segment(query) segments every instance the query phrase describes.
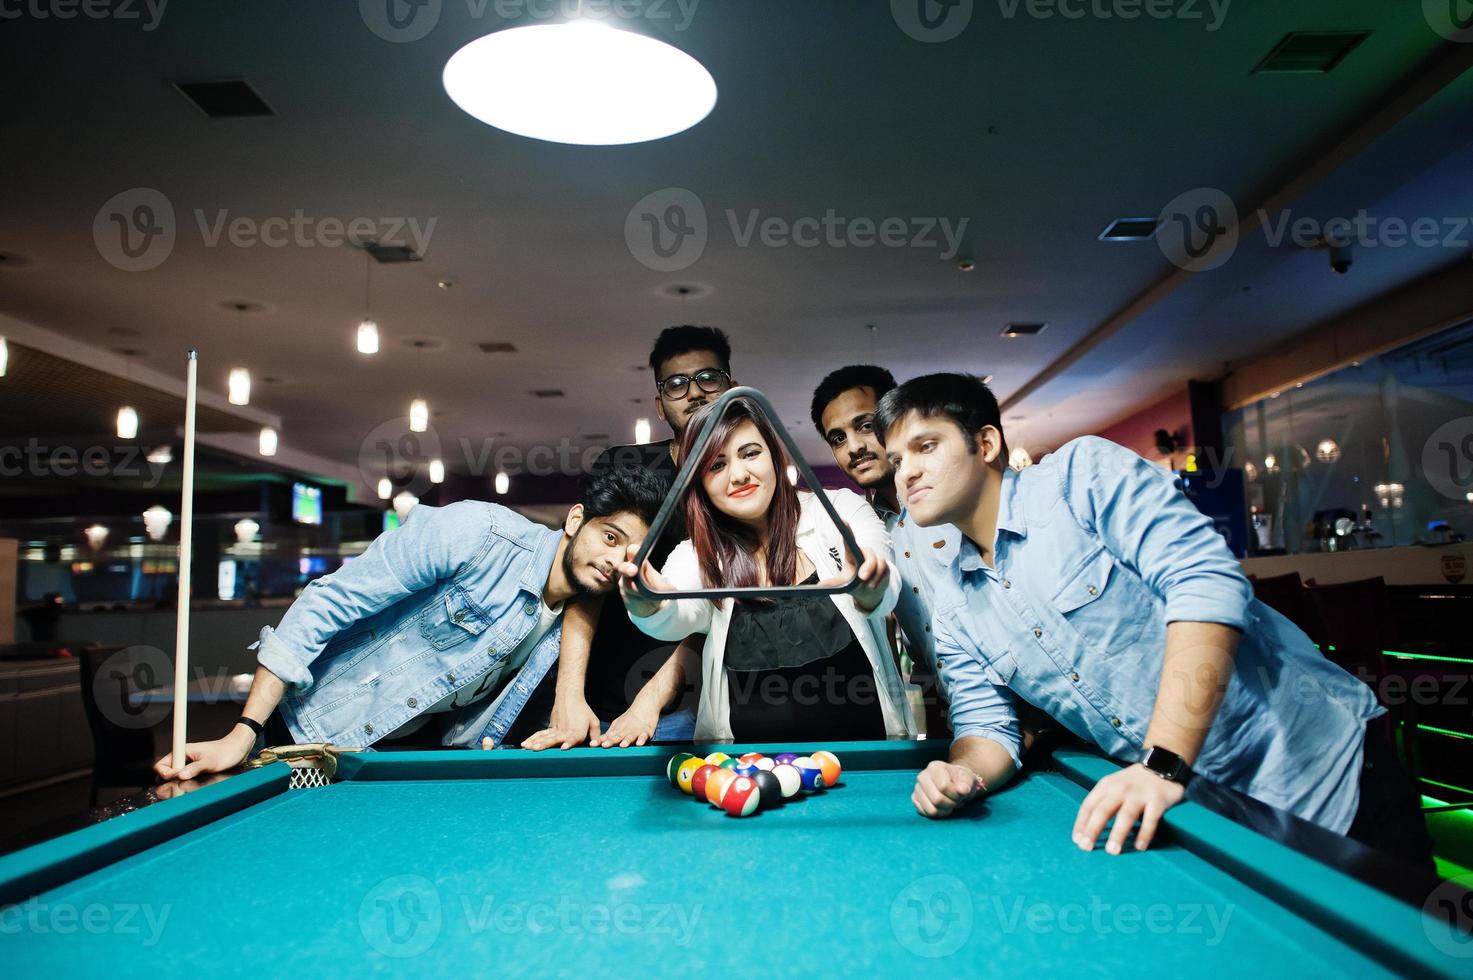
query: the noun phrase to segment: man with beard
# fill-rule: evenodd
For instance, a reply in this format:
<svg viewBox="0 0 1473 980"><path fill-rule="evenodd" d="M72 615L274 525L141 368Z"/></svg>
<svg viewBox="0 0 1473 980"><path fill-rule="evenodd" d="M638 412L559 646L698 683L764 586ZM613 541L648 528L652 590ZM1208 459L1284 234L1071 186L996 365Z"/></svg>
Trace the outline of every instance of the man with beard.
<svg viewBox="0 0 1473 980"><path fill-rule="evenodd" d="M592 478L560 529L548 529L496 504L469 500L443 507L417 506L401 528L382 534L366 551L332 574L312 581L274 629L266 626L257 645L259 666L240 721L221 739L186 746L187 764L177 767L168 755L154 766L163 778L188 779L238 766L263 734L269 744L333 742L339 745L387 747L498 746L557 657L564 603L580 595L608 592L628 546L642 541L662 502L666 487L649 471L629 467Z"/></svg>
<svg viewBox="0 0 1473 980"><path fill-rule="evenodd" d="M642 745L651 740L670 741L690 738L694 730L693 706L678 706L674 697L685 688L684 671L661 675L673 685L644 683L671 657L669 644L650 638L634 627L620 602L606 602L602 593L568 607L549 726L521 742L526 749L570 748L583 742L602 747ZM634 469L655 475L668 492L679 469L678 446L694 412L732 388L730 343L721 329L681 324L661 331L648 358L655 381L656 413L671 427L673 438L647 444L610 447L592 466L593 475ZM686 534L680 508L676 509L649 557L657 568ZM699 663L698 644L681 648L680 662Z"/></svg>
<svg viewBox="0 0 1473 980"><path fill-rule="evenodd" d="M911 663L911 681L920 685L926 709L926 730L932 737L944 737L947 731L945 692L937 680L932 621L932 580L945 572L957 553L961 535L955 527L920 528L910 520L898 502L893 470L875 431L874 416L879 400L897 384L887 369L871 365L852 365L835 370L822 380L813 395L810 417L845 474L862 488L889 531L896 565L904 585L894 613Z"/></svg>

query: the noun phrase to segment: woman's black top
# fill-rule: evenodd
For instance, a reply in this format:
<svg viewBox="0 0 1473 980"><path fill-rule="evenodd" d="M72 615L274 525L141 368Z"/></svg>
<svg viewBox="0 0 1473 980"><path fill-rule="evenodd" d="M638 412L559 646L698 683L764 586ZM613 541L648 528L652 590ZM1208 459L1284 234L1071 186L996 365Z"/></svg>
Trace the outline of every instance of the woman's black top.
<svg viewBox="0 0 1473 980"><path fill-rule="evenodd" d="M840 740L885 739L886 733L873 668L854 632L828 594L782 597L763 603L736 603L729 626L725 658L730 697L730 723L734 739L745 742L822 742ZM802 585L817 584L816 571Z"/></svg>

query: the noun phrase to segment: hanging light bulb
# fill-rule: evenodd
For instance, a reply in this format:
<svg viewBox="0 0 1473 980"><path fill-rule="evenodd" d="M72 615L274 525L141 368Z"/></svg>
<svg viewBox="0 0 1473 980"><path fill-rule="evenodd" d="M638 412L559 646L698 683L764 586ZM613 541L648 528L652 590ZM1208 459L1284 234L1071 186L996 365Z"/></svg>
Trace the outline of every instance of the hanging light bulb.
<svg viewBox="0 0 1473 980"><path fill-rule="evenodd" d="M94 524L84 529L84 534L90 547L95 551L101 550L109 534L109 529L105 526L98 524Z"/></svg>
<svg viewBox="0 0 1473 980"><path fill-rule="evenodd" d="M241 406L248 405L250 401L251 381L249 371L244 368L236 368L229 371L228 382L228 399L230 404Z"/></svg>
<svg viewBox="0 0 1473 980"><path fill-rule="evenodd" d="M245 544L252 542L260 529L259 523L250 518L243 518L235 523L233 529L238 543Z"/></svg>
<svg viewBox="0 0 1473 980"><path fill-rule="evenodd" d="M116 431L119 439L133 439L137 437L139 425L139 419L136 411L131 407L126 405L117 412Z"/></svg>
<svg viewBox="0 0 1473 980"><path fill-rule="evenodd" d="M270 457L276 455L278 447L278 432L272 427L263 427L260 432L259 439L259 451L262 456Z"/></svg>
<svg viewBox="0 0 1473 980"><path fill-rule="evenodd" d="M442 484L445 479L445 469L443 461L439 459L432 459L429 465L429 477L432 484Z"/></svg>
<svg viewBox="0 0 1473 980"><path fill-rule="evenodd" d="M506 495L509 491L510 481L507 473L503 471L497 473L494 484L495 488L495 492L499 495Z"/></svg>
<svg viewBox="0 0 1473 980"><path fill-rule="evenodd" d="M635 421L634 434L635 443L640 445L649 443L651 440L651 426L648 418L640 418Z"/></svg>
<svg viewBox="0 0 1473 980"><path fill-rule="evenodd" d="M8 366L8 344L5 337L0 336L0 377L5 377Z"/></svg>
<svg viewBox="0 0 1473 980"><path fill-rule="evenodd" d="M370 319L365 319L359 324L357 332L357 349L359 353L367 355L376 354L380 348L379 332L377 323Z"/></svg>
<svg viewBox="0 0 1473 980"><path fill-rule="evenodd" d="M167 533L173 519L173 514L168 510L160 505L154 505L142 513L146 532L149 538L154 541L161 541Z"/></svg>
<svg viewBox="0 0 1473 980"><path fill-rule="evenodd" d="M147 457L148 462L159 465L166 465L172 462L173 459L171 446L166 445L156 447L150 451Z"/></svg>
<svg viewBox="0 0 1473 980"><path fill-rule="evenodd" d="M377 488L377 494L379 499L384 500L389 500L393 493L393 487L391 481L387 478L382 478L378 481Z"/></svg>
<svg viewBox="0 0 1473 980"><path fill-rule="evenodd" d="M1267 473L1271 474L1275 474L1279 472L1279 468L1277 458L1274 454L1268 454L1264 460L1264 468Z"/></svg>
<svg viewBox="0 0 1473 980"><path fill-rule="evenodd" d="M409 423L411 431L421 433L427 431L428 426L429 410L427 403L424 399L416 399L411 402L409 413Z"/></svg>
<svg viewBox="0 0 1473 980"><path fill-rule="evenodd" d="M407 515L419 502L419 498L405 490L394 496L392 502L393 508L401 523L407 519Z"/></svg>
<svg viewBox="0 0 1473 980"><path fill-rule="evenodd" d="M1340 448L1334 439L1327 438L1320 441L1317 446L1316 453L1316 457L1322 462L1328 463L1339 457L1340 453Z"/></svg>

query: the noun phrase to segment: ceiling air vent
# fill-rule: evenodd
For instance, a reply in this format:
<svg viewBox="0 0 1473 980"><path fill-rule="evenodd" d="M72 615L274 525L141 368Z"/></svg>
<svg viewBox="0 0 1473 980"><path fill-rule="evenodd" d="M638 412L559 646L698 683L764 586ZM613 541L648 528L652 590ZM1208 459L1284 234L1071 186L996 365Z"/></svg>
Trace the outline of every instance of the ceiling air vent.
<svg viewBox="0 0 1473 980"><path fill-rule="evenodd" d="M531 392L536 398L558 398L565 397L564 391L560 389L538 389Z"/></svg>
<svg viewBox="0 0 1473 980"><path fill-rule="evenodd" d="M365 250L378 262L384 264L391 264L421 261L421 257L407 246L378 243L374 242L364 245Z"/></svg>
<svg viewBox="0 0 1473 980"><path fill-rule="evenodd" d="M1370 32L1296 32L1286 35L1252 72L1255 74L1323 74L1331 71L1368 37Z"/></svg>
<svg viewBox="0 0 1473 980"><path fill-rule="evenodd" d="M514 353L518 351L514 344L505 342L482 342L477 345L481 352L486 354L505 353Z"/></svg>
<svg viewBox="0 0 1473 980"><path fill-rule="evenodd" d="M1131 242L1149 239L1155 232L1157 225L1157 218L1121 218L1114 221L1098 236L1098 240L1104 242Z"/></svg>
<svg viewBox="0 0 1473 980"><path fill-rule="evenodd" d="M174 82L174 87L208 118L215 119L274 116L275 112L246 81L238 79L188 82Z"/></svg>

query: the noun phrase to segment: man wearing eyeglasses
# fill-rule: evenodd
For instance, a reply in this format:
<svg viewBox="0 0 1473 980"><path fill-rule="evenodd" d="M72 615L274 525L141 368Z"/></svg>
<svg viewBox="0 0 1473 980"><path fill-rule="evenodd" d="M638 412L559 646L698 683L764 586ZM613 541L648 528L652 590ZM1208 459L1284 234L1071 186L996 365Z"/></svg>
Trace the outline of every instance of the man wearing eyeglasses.
<svg viewBox="0 0 1473 980"><path fill-rule="evenodd" d="M692 706L662 715L676 694L644 683L668 658L668 645L652 639L634 627L619 602L603 602L601 598L570 605L565 615L554 701L549 726L521 743L529 749L570 748L583 742L602 747L642 745L653 739L664 741L689 739L695 730ZM684 325L664 329L656 340L648 361L654 376L656 413L673 431L672 439L640 445L614 446L604 452L591 469L596 476L616 467L645 467L672 486L678 470L678 446L693 414L732 387L729 341L723 331L711 327ZM670 550L686 536L681 511L677 509L649 557L654 567L661 567ZM698 662L700 646L696 645L690 661ZM601 719L613 719L605 731Z"/></svg>

